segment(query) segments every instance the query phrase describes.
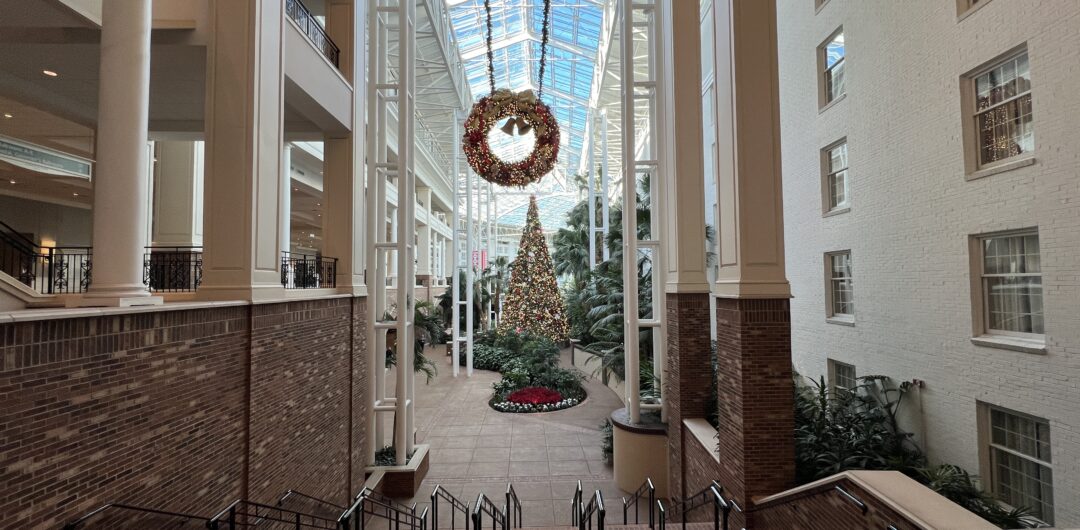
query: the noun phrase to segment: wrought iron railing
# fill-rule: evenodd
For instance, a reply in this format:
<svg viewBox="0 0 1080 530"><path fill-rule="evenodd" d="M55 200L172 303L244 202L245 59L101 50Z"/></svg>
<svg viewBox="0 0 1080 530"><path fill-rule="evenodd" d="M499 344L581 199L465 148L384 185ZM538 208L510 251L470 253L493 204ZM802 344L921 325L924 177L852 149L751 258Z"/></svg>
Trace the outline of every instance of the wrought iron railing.
<svg viewBox="0 0 1080 530"><path fill-rule="evenodd" d="M339 67L340 51L337 45L330 39L321 23L315 18L307 7L299 0L285 0L285 7L287 16L292 19L311 42L335 67Z"/></svg>
<svg viewBox="0 0 1080 530"><path fill-rule="evenodd" d="M234 530L265 525L269 527L277 527L281 525L286 525L297 530L307 529L336 530L338 526L338 520L334 518L328 518L286 509L278 506L271 506L244 500L237 500L209 520L206 525L209 530Z"/></svg>
<svg viewBox="0 0 1080 530"><path fill-rule="evenodd" d="M84 515L64 525L62 530L75 530L85 528L195 528L202 527L207 521L206 517L118 503L109 503L91 511Z"/></svg>
<svg viewBox="0 0 1080 530"><path fill-rule="evenodd" d="M299 512L312 514L335 519L346 509L344 506L294 490L289 490L280 496L276 504L279 507Z"/></svg>
<svg viewBox="0 0 1080 530"><path fill-rule="evenodd" d="M456 518L459 511L464 515L464 530L469 530L470 516L470 503L461 501L449 493L438 484L431 494L431 511L432 521L431 528L434 530L439 530L440 504L440 500L448 502L451 510L450 517L450 530L456 530Z"/></svg>
<svg viewBox="0 0 1080 530"><path fill-rule="evenodd" d="M85 292L89 288L92 277L91 247L72 246L64 247L40 247L4 223L0 222L0 270L38 292L44 294L64 294Z"/></svg>
<svg viewBox="0 0 1080 530"><path fill-rule="evenodd" d="M508 482L505 495L506 500L505 508L508 528L522 528L523 524L523 515L521 503L511 483Z"/></svg>
<svg viewBox="0 0 1080 530"><path fill-rule="evenodd" d="M489 499L481 492L473 506L473 530L483 530L484 526L483 521L486 515L491 517L491 529L495 530L499 529L504 530L508 530L506 510L505 505L501 510Z"/></svg>
<svg viewBox="0 0 1080 530"><path fill-rule="evenodd" d="M195 292L201 284L203 271L203 256L202 247L167 247L153 246L147 248L144 254L143 267L143 282L152 292Z"/></svg>
<svg viewBox="0 0 1080 530"><path fill-rule="evenodd" d="M713 508L713 520L714 530L729 530L729 522L730 514L733 509L739 512L743 510L731 499L725 498L722 487L716 481L712 481L709 485L698 492L675 502L672 508L680 515L682 528L686 530L688 515L698 509L711 504ZM660 530L666 530L666 514L661 512L660 523Z"/></svg>
<svg viewBox="0 0 1080 530"><path fill-rule="evenodd" d="M576 484L576 487L574 495L571 501L571 520L570 525L576 527L578 525L582 507L583 495L582 484L579 479Z"/></svg>
<svg viewBox="0 0 1080 530"><path fill-rule="evenodd" d="M370 489L365 489L356 498L353 504L338 518L337 522L341 530L364 530L368 516L384 519L393 530L402 530L403 525L407 530L427 530L427 521L428 507L418 516L415 511L415 505L411 508L406 509L395 503L382 501Z"/></svg>
<svg viewBox="0 0 1080 530"><path fill-rule="evenodd" d="M596 524L596 530L604 530L606 510L604 504L602 494L598 489L592 496L589 503L582 507L579 517L578 526L578 530L593 530L593 517L595 514Z"/></svg>
<svg viewBox="0 0 1080 530"><path fill-rule="evenodd" d="M634 525L640 524L639 517L639 508L641 499L647 496L648 500L648 524L649 528L655 528L655 504L656 500L655 489L650 477L628 498L622 497L623 511L623 525L628 524L628 513L630 508L633 507L634 513Z"/></svg>
<svg viewBox="0 0 1080 530"><path fill-rule="evenodd" d="M282 251L281 282L286 289L301 289L332 288L336 287L336 275L338 258L329 258L316 255L297 254Z"/></svg>

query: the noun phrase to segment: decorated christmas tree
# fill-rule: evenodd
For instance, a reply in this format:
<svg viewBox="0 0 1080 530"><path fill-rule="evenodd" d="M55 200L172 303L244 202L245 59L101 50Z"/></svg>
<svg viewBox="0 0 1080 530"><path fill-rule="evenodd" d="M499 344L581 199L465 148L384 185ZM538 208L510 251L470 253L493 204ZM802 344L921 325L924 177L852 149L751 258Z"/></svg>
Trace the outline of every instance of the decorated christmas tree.
<svg viewBox="0 0 1080 530"><path fill-rule="evenodd" d="M559 292L552 263L538 217L538 209L535 197L531 197L525 225L522 235L517 256L511 267L509 291L503 304L503 313L499 326L499 332L528 332L547 337L557 341L568 339L569 328L563 300Z"/></svg>

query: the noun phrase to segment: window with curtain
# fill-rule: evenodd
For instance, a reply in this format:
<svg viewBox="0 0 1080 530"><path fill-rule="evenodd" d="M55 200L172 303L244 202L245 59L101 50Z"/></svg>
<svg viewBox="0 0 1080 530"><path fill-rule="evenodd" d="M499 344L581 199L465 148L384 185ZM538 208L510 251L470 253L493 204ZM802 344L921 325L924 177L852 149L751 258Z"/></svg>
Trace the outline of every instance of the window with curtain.
<svg viewBox="0 0 1080 530"><path fill-rule="evenodd" d="M1028 55L1024 52L999 63L973 77L975 105L975 126L978 156L979 166L992 165L999 162L1033 152L1034 141L1031 85Z"/></svg>
<svg viewBox="0 0 1080 530"><path fill-rule="evenodd" d="M982 237L980 243L982 253L981 268L985 330L990 333L1026 335L1040 335L1044 333L1043 295L1038 234L1026 233Z"/></svg>
<svg viewBox="0 0 1080 530"><path fill-rule="evenodd" d="M1053 512L1053 478L1051 458L1050 424L1045 420L990 406L989 445L991 490L999 500L1013 507L1028 507L1039 520L1052 525L1054 521Z"/></svg>

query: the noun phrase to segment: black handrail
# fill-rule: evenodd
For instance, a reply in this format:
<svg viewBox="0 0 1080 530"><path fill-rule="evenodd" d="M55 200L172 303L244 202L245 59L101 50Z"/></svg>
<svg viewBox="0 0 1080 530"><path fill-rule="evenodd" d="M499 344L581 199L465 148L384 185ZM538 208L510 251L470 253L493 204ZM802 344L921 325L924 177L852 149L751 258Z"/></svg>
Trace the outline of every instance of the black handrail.
<svg viewBox="0 0 1080 530"><path fill-rule="evenodd" d="M741 509L733 499L724 498L723 489L716 481L712 481L709 485L698 492L673 503L673 507L680 516L683 530L686 529L688 514L697 509L712 503L714 512L713 517L714 530L728 530L730 514L733 509L741 513ZM666 526L666 513L662 513L660 520L660 529L664 530Z"/></svg>
<svg viewBox="0 0 1080 530"><path fill-rule="evenodd" d="M337 45L330 39L322 25L318 22L307 7L299 0L286 0L285 7L288 17L293 20L305 35L312 43L335 67L339 67L340 51Z"/></svg>
<svg viewBox="0 0 1080 530"><path fill-rule="evenodd" d="M506 506L509 528L521 528L523 525L522 507L519 499L511 483L508 483L506 490Z"/></svg>
<svg viewBox="0 0 1080 530"><path fill-rule="evenodd" d="M318 255L296 254L286 251L282 251L281 274L281 284L287 289L299 289L332 288L336 287L337 263L339 258L325 257Z"/></svg>
<svg viewBox="0 0 1080 530"><path fill-rule="evenodd" d="M336 518L340 513L344 511L345 507L333 502L290 489L281 495L275 504L279 507L313 514L318 513L323 516L331 516ZM299 502L303 506L298 506Z"/></svg>
<svg viewBox="0 0 1080 530"><path fill-rule="evenodd" d="M242 499L238 499L213 517L206 523L208 530L235 530L239 528L253 527L264 522L281 523L292 525L296 530L309 529L336 530L339 524L336 519L323 517L286 509L281 507L262 504Z"/></svg>
<svg viewBox="0 0 1080 530"><path fill-rule="evenodd" d="M11 243L10 244L18 246L20 250L32 254L38 245L10 226L0 220L0 227L4 230L0 230L0 238L1 238Z"/></svg>
<svg viewBox="0 0 1080 530"><path fill-rule="evenodd" d="M589 503L581 509L578 525L578 530L593 530L592 517L596 513L597 525L596 530L604 530L606 512L603 501L602 494L599 490L596 490Z"/></svg>
<svg viewBox="0 0 1080 530"><path fill-rule="evenodd" d="M500 529L507 530L507 525L506 506L501 510L497 507L481 492L473 506L473 530L483 530L483 520L484 514L490 515L492 522L492 530Z"/></svg>
<svg viewBox="0 0 1080 530"><path fill-rule="evenodd" d="M63 526L63 530L75 530L79 528L88 521L98 516L111 510L122 510L145 514L155 515L176 518L182 520L207 522L206 516L201 516L177 512L173 512L156 509L118 503L109 503L99 507L72 521L67 523Z"/></svg>
<svg viewBox="0 0 1080 530"><path fill-rule="evenodd" d="M366 487L356 498L354 502L337 520L338 527L342 530L363 530L365 525L365 516L369 515L384 519L393 524L393 530L400 530L403 522L409 530L427 530L426 522L428 511L426 507L418 517L415 512L415 504L410 508L402 508L394 502L385 502L373 497L376 492ZM373 509L367 509L368 504Z"/></svg>
<svg viewBox="0 0 1080 530"><path fill-rule="evenodd" d="M576 489L571 504L571 526L578 526L583 501L582 494L582 484L580 480L577 480Z"/></svg>
<svg viewBox="0 0 1080 530"><path fill-rule="evenodd" d="M464 503L449 493L439 485L436 485L431 495L432 530L439 530L439 498L444 499L450 503L451 511L451 530L455 530L456 526L456 512L460 510L464 515L465 526L464 530L469 530L470 514L470 504L464 501Z"/></svg>
<svg viewBox="0 0 1080 530"><path fill-rule="evenodd" d="M143 282L152 292L195 292L201 284L203 273L203 248L199 246L148 246L144 254L143 265Z"/></svg>
<svg viewBox="0 0 1080 530"><path fill-rule="evenodd" d="M660 529L665 529L666 525L666 511L661 500L657 499L656 502L656 507Z"/></svg>
<svg viewBox="0 0 1080 530"><path fill-rule="evenodd" d="M633 506L635 515L634 524L639 524L639 512L638 508L640 499L647 493L648 495L648 507L649 513L648 524L649 528L655 528L655 514L654 510L655 500L655 488L650 478L647 478L645 482L633 493L629 500L625 497L622 498L623 508L623 525L628 524L628 509Z"/></svg>

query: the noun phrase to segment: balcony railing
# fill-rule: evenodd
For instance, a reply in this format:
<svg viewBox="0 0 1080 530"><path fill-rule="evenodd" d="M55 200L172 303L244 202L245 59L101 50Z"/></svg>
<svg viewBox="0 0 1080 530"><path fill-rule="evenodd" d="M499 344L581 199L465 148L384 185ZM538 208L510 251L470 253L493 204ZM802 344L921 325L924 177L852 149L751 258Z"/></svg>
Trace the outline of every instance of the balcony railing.
<svg viewBox="0 0 1080 530"><path fill-rule="evenodd" d="M39 293L46 294L64 294L85 292L90 285L92 276L91 247L40 247L20 235L5 224L0 224L0 270Z"/></svg>
<svg viewBox="0 0 1080 530"><path fill-rule="evenodd" d="M292 19L313 44L335 67L339 67L340 50L337 46L328 36L324 28L315 18L307 7L299 0L285 0L285 7L287 16Z"/></svg>
<svg viewBox="0 0 1080 530"><path fill-rule="evenodd" d="M143 263L143 282L152 292L195 292L201 284L203 269L202 247L156 247L147 247Z"/></svg>
<svg viewBox="0 0 1080 530"><path fill-rule="evenodd" d="M295 254L290 252L282 252L281 281L283 286L287 289L303 289L332 288L336 287L336 274L338 258L329 258L316 255Z"/></svg>

